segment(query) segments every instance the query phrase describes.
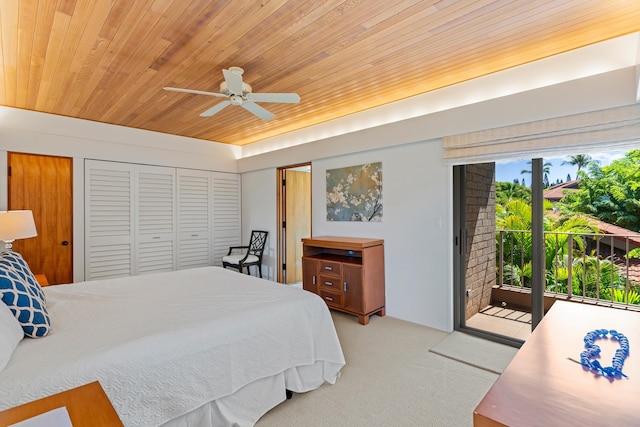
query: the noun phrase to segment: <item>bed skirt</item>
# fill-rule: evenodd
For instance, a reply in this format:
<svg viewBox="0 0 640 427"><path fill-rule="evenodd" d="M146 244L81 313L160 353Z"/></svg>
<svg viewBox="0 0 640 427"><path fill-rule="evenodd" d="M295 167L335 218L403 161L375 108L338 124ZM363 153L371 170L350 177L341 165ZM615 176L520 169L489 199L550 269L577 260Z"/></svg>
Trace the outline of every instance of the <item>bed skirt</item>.
<svg viewBox="0 0 640 427"><path fill-rule="evenodd" d="M162 424L162 427L238 427L253 426L263 415L276 406L286 400L286 389L299 393L310 391L319 387L329 378L338 378L341 365L318 361L313 365L291 368L281 373L255 381L243 387L230 395L222 397L199 407L181 416ZM335 383L335 379L327 382Z"/></svg>

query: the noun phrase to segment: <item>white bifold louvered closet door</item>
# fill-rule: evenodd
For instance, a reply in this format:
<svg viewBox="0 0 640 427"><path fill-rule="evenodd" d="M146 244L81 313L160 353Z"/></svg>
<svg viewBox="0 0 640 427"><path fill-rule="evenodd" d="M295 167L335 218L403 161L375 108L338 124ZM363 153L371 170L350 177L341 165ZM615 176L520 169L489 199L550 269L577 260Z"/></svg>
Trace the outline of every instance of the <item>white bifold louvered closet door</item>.
<svg viewBox="0 0 640 427"><path fill-rule="evenodd" d="M171 271L175 270L176 260L176 231L177 227L176 210L175 168L136 165L135 177L136 177L134 213L135 223L135 255L136 260L134 274Z"/></svg>
<svg viewBox="0 0 640 427"><path fill-rule="evenodd" d="M213 265L222 266L222 257L227 255L230 246L248 245L249 242L241 242L241 196L240 175L236 174L215 172L213 174L213 198L214 202L213 211L213 234L214 238L213 251Z"/></svg>
<svg viewBox="0 0 640 427"><path fill-rule="evenodd" d="M231 245L240 245L240 177L236 174L87 160L85 164L85 238L86 242L85 279L90 280L215 265L221 265L221 258Z"/></svg>
<svg viewBox="0 0 640 427"><path fill-rule="evenodd" d="M135 165L109 162L99 162L87 160L85 164L85 280L97 280L106 278L130 276L134 274L134 183L135 179L134 175Z"/></svg>
<svg viewBox="0 0 640 427"><path fill-rule="evenodd" d="M212 177L211 173L206 171L186 170L179 169L177 174L178 192L178 252L177 269L184 269L211 265L212 255L212 197Z"/></svg>

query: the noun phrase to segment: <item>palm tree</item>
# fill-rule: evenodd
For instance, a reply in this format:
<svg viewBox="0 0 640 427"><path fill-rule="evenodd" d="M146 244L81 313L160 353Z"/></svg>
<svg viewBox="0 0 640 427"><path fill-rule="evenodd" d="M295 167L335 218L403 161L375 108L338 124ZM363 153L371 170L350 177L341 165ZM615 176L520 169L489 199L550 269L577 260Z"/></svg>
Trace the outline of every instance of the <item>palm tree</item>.
<svg viewBox="0 0 640 427"><path fill-rule="evenodd" d="M504 234L496 233L497 247L502 243L504 268L509 276L508 281L514 278L517 285L530 286L531 274L531 255L532 251L531 222L532 215L530 203L526 200L516 199L511 199L504 205L496 205L496 230L520 230ZM545 263L547 274L547 285L555 287L558 279L566 281L566 274L562 274L558 278L558 273L567 269L566 258L569 248L568 233L593 233L598 231L597 227L584 215L575 215L565 218L557 218L552 212L552 203L545 199L543 225L545 233ZM577 253L583 253L586 243L583 237L573 236L573 247ZM499 283L504 282L504 278L498 278Z"/></svg>
<svg viewBox="0 0 640 427"><path fill-rule="evenodd" d="M599 161L591 159L591 156L583 154L578 154L574 155L567 156L569 160L561 162L561 165L569 164L578 167L577 171L579 172L582 168L587 166L591 162L599 163Z"/></svg>
<svg viewBox="0 0 640 427"><path fill-rule="evenodd" d="M550 171L550 167L554 165L553 164L549 162L545 162L543 165L543 174L547 175ZM531 174L531 169L529 168L530 169L525 169L521 170L521 174ZM532 164L532 161L527 161L527 164L530 165Z"/></svg>
<svg viewBox="0 0 640 427"><path fill-rule="evenodd" d="M528 187L521 185L517 181L513 183L505 182L496 182L496 192L495 190L496 198L496 203L502 205L506 205L507 202L512 199L520 199L528 201L532 200L531 199L531 191Z"/></svg>
<svg viewBox="0 0 640 427"><path fill-rule="evenodd" d="M543 225L545 233L544 243L546 291L567 294L569 269L572 269L572 291L574 295L583 295L590 298L640 305L640 287L634 284L627 287L626 279L611 260L586 253L587 247L583 233L595 233L599 230L586 215L573 213L567 216L551 213L551 202L545 201ZM532 252L531 221L531 207L528 201L517 199L511 199L504 205L496 204L496 250L503 249L503 277L497 277L498 283L530 288L532 276L531 256ZM629 252L628 257L640 257L640 250ZM568 256L570 245L573 250L571 264ZM521 230L501 233L497 230ZM569 234L573 234L572 240L568 239Z"/></svg>
<svg viewBox="0 0 640 427"><path fill-rule="evenodd" d="M543 183L545 188L547 188L550 186L548 176L550 172L550 167L554 165L553 164L549 162L545 162L543 165ZM521 169L521 174L531 174L531 169L523 169L522 171ZM532 161L528 161L527 164L531 165Z"/></svg>

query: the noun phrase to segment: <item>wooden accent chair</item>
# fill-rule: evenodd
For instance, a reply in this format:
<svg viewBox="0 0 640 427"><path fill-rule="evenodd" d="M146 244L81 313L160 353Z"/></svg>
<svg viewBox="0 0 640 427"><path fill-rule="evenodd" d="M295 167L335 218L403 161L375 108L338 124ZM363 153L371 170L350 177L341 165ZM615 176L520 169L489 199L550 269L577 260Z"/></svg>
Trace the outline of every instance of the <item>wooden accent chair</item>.
<svg viewBox="0 0 640 427"><path fill-rule="evenodd" d="M234 246L230 247L227 255L222 258L223 268L229 267L237 270L242 273L244 268L246 267L246 274L250 274L249 266L257 266L259 275L262 279L262 258L266 243L268 232L266 231L252 230L249 246Z"/></svg>

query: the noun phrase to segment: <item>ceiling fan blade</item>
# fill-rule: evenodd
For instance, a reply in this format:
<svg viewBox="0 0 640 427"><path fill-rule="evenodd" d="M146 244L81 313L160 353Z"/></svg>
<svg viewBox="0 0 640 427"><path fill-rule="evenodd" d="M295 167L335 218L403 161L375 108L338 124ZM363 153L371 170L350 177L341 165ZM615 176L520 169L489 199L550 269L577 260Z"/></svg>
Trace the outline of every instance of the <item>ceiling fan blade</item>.
<svg viewBox="0 0 640 427"><path fill-rule="evenodd" d="M227 88L228 88L231 94L243 95L242 76L231 71L223 68L224 77L227 84Z"/></svg>
<svg viewBox="0 0 640 427"><path fill-rule="evenodd" d="M231 104L231 102L227 100L226 100L217 104L200 114L201 117L208 117L212 116L227 106Z"/></svg>
<svg viewBox="0 0 640 427"><path fill-rule="evenodd" d="M262 102L285 103L300 103L300 96L295 93L252 93L247 97L251 100L255 102Z"/></svg>
<svg viewBox="0 0 640 427"><path fill-rule="evenodd" d="M251 101L247 101L242 104L244 108L260 118L264 120L268 120L272 119L276 116L267 110Z"/></svg>
<svg viewBox="0 0 640 427"><path fill-rule="evenodd" d="M162 89L169 91L188 93L194 94L205 95L220 97L226 97L226 95L219 93L210 92L197 90L169 87L165 87Z"/></svg>

